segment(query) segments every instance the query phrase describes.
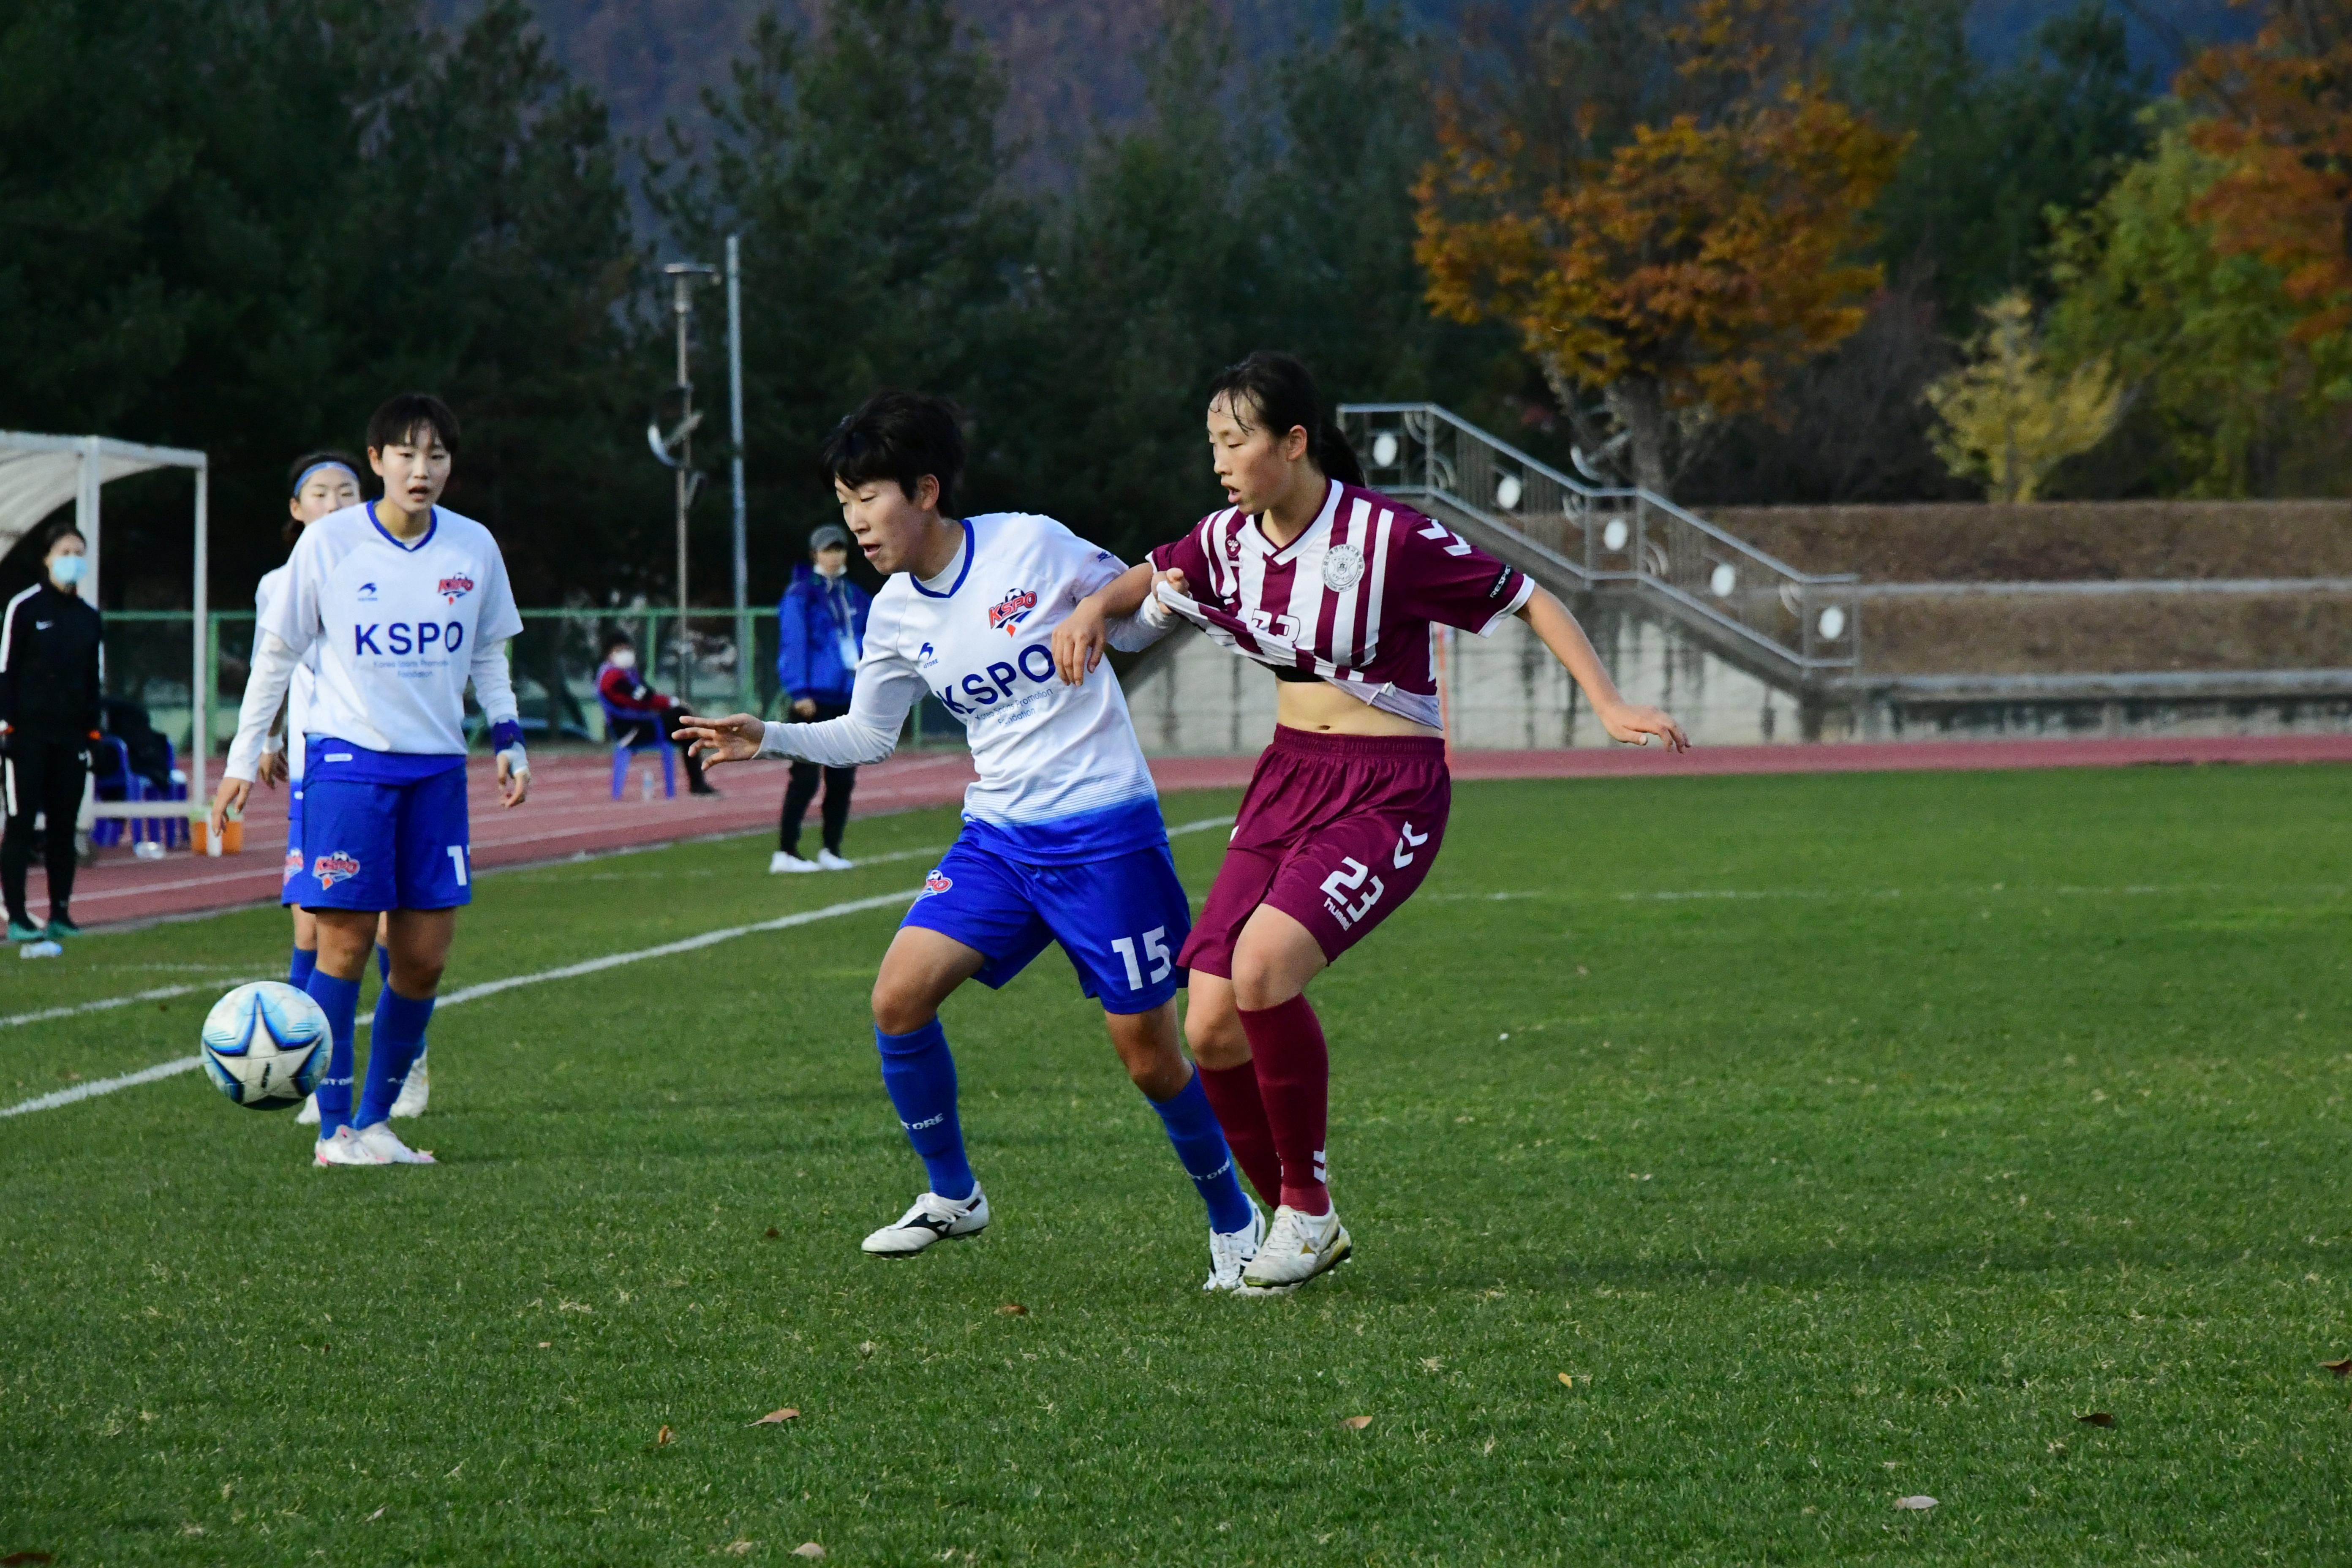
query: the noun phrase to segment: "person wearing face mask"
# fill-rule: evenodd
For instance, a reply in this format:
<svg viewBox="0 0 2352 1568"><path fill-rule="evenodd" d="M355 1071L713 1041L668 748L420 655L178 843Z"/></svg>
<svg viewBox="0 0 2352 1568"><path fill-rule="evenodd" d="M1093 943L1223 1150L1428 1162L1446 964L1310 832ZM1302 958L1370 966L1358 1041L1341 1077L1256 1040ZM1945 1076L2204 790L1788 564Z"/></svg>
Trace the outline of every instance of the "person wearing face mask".
<svg viewBox="0 0 2352 1568"><path fill-rule="evenodd" d="M678 725L688 716L683 704L676 698L660 693L638 674L636 651L632 637L618 629L603 639L603 660L596 676L599 697L616 723L610 739L616 744L640 745L650 742L656 734L673 741ZM720 793L705 782L700 761L689 752L684 754L690 795L714 796Z"/></svg>
<svg viewBox="0 0 2352 1568"><path fill-rule="evenodd" d="M76 868L75 830L89 768L88 750L100 731L102 618L79 596L89 563L84 537L69 523L53 533L44 557L42 579L12 597L0 619L0 802L5 802L5 826L0 836L0 891L4 891L11 942L54 941L80 934L68 911ZM25 895L36 815L45 818L44 853L50 915L45 929L32 923Z"/></svg>
<svg viewBox="0 0 2352 1568"><path fill-rule="evenodd" d="M847 714L872 601L846 574L850 535L841 525L827 523L811 533L809 564L800 567L779 605L780 639L777 670L791 721L804 722L829 721ZM800 761L792 766L780 822L779 847L770 861L772 874L850 869L853 864L840 855L856 773L855 767L824 767ZM823 779L823 847L814 861L799 857L799 840L807 809Z"/></svg>

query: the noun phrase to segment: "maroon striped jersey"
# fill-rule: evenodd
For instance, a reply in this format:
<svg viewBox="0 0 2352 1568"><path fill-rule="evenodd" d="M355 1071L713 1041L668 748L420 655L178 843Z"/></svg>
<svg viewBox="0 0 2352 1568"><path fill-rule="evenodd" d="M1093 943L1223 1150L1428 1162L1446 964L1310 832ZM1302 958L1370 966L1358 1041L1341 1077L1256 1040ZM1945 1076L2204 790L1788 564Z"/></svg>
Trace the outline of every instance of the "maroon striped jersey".
<svg viewBox="0 0 2352 1568"><path fill-rule="evenodd" d="M1150 552L1155 569L1183 571L1191 598L1162 590L1162 601L1234 652L1277 668L1307 672L1368 703L1435 729L1443 727L1432 661L1430 626L1442 623L1486 636L1527 603L1535 586L1526 575L1468 543L1452 530L1374 490L1331 481L1319 516L1288 545L1276 548L1258 522L1232 507L1202 518L1187 534Z"/></svg>

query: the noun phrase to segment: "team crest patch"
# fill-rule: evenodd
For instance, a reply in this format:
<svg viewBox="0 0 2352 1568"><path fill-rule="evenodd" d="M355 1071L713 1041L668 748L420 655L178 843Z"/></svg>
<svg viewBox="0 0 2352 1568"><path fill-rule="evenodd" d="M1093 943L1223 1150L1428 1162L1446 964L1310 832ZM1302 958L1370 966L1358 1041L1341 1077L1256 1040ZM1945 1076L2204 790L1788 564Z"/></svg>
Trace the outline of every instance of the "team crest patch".
<svg viewBox="0 0 2352 1568"><path fill-rule="evenodd" d="M1360 582L1366 566L1361 549L1352 544L1341 544L1329 549L1325 554L1322 569L1322 579L1327 590L1343 592Z"/></svg>
<svg viewBox="0 0 2352 1568"><path fill-rule="evenodd" d="M289 880L302 873L304 863L303 854L299 847L289 847L284 859L282 880Z"/></svg>
<svg viewBox="0 0 2352 1568"><path fill-rule="evenodd" d="M924 887L924 896L944 893L953 887L952 879L937 868L927 876Z"/></svg>
<svg viewBox="0 0 2352 1568"><path fill-rule="evenodd" d="M436 591L443 595L447 603L453 604L460 597L473 590L477 584L470 576L461 571L439 581Z"/></svg>
<svg viewBox="0 0 2352 1568"><path fill-rule="evenodd" d="M1034 610L1038 597L1033 591L1015 590L989 610L989 623L992 629L1003 629L1008 636L1017 635L1017 628Z"/></svg>
<svg viewBox="0 0 2352 1568"><path fill-rule="evenodd" d="M345 852L338 851L318 856L311 866L311 873L322 888L331 888L339 882L355 877L362 868L360 860Z"/></svg>

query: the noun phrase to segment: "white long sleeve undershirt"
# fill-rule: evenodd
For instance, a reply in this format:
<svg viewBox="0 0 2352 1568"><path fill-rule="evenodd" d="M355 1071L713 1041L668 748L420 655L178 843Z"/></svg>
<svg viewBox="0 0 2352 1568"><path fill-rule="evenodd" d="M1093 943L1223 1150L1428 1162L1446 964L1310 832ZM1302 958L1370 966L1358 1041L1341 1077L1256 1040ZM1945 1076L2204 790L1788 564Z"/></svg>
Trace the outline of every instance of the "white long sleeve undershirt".
<svg viewBox="0 0 2352 1568"><path fill-rule="evenodd" d="M837 719L813 722L768 722L758 756L810 762L826 767L851 767L881 762L895 750L908 713L929 689L919 672L896 658L869 656L859 667L855 679L849 713Z"/></svg>
<svg viewBox="0 0 2352 1568"><path fill-rule="evenodd" d="M1106 636L1110 647L1123 652L1139 652L1152 646L1183 623L1178 616L1160 600L1156 593L1149 595L1135 613L1128 616L1107 620Z"/></svg>

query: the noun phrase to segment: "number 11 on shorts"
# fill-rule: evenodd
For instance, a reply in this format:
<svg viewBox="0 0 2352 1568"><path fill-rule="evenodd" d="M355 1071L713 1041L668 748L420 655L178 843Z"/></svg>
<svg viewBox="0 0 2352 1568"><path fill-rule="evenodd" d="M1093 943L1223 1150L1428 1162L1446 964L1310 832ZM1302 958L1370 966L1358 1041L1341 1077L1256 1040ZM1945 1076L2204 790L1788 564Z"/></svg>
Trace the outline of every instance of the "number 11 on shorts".
<svg viewBox="0 0 2352 1568"><path fill-rule="evenodd" d="M461 845L446 846L446 852L452 861L456 881L458 887L463 888L469 886L466 847Z"/></svg>
<svg viewBox="0 0 2352 1568"><path fill-rule="evenodd" d="M1172 955L1164 942L1165 926L1152 929L1142 933L1143 953L1153 964L1149 982L1156 984L1168 977L1173 967ZM1141 991L1147 982L1139 963L1136 940L1123 937L1113 941L1110 946L1122 957L1130 990Z"/></svg>

